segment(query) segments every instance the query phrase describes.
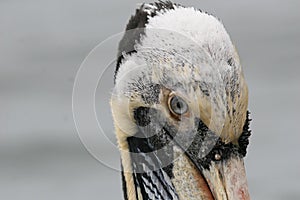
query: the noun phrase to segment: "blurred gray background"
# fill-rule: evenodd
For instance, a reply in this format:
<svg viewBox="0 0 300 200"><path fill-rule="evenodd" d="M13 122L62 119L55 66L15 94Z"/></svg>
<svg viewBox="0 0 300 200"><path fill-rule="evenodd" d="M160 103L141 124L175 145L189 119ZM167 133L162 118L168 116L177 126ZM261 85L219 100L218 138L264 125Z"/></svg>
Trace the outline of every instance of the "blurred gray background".
<svg viewBox="0 0 300 200"><path fill-rule="evenodd" d="M75 0L30 0L26 1L0 0L0 151L0 199L11 200L42 200L121 199L121 184L119 172L102 165L89 154L79 140L72 117L72 89L77 70L84 59L95 46L106 38L123 30L130 16L140 1L134 0L117 1ZM244 1L237 0L225 1L211 1L192 0L188 1L175 1L187 5L191 5L218 16L224 23L239 51L250 91L250 109L253 117L251 143L246 160L246 166L250 191L252 199L261 200L300 199L300 160L299 156L300 136L299 132L300 72L299 62L300 58L300 1L260 0ZM98 108L105 118L104 132L115 143L108 103L109 92L104 95ZM110 147L104 139L102 148L106 158L118 164L119 158L117 153L111 153ZM110 72L111 77L106 77L103 83L110 91L113 78ZM111 56L116 55L116 46L112 45L106 52Z"/></svg>

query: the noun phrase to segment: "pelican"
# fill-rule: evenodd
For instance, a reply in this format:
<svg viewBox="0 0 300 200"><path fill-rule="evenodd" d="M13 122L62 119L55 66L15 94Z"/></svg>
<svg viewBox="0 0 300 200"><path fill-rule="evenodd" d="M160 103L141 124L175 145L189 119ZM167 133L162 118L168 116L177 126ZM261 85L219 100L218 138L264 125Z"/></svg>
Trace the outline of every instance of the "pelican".
<svg viewBox="0 0 300 200"><path fill-rule="evenodd" d="M121 156L122 176L124 199L129 200L150 200L154 199L171 200L250 200L248 189L244 163L243 159L246 154L250 136L248 104L248 89L245 81L237 51L222 23L212 15L191 7L187 7L167 1L159 1L154 3L142 4L130 19L119 45L117 64L115 74L115 85L111 98L111 106L117 140Z"/></svg>

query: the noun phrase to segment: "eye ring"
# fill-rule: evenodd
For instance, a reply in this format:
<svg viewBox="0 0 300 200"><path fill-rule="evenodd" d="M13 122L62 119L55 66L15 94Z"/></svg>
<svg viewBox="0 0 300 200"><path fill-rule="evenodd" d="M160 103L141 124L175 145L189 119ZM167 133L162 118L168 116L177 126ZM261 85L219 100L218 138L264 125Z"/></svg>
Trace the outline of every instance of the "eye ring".
<svg viewBox="0 0 300 200"><path fill-rule="evenodd" d="M184 99L178 96L173 93L172 92L169 96L168 102L168 106L171 113L177 117L181 116L187 113L189 109L189 108L188 104L184 101Z"/></svg>

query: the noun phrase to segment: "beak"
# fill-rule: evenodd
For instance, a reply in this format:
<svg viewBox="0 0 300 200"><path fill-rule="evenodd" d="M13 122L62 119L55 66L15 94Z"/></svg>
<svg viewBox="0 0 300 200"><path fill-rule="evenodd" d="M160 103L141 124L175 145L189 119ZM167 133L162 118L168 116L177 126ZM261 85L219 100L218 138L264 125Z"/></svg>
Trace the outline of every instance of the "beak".
<svg viewBox="0 0 300 200"><path fill-rule="evenodd" d="M176 143L179 147L185 151L185 153L198 171L197 175L193 175L197 178L195 179L200 179L207 183L198 186L200 190L205 192L204 196L211 197L215 200L250 200L246 175L244 163L242 156L237 153L237 152L227 156L224 155L224 158L220 160L216 160L208 159L207 162L203 162L202 158L207 156L209 157L213 156L213 151L208 152L210 145L215 145L215 143L211 143L211 140L216 141L218 140L218 137L203 124L199 124L197 132L192 131L182 132L178 132L176 136ZM203 123L201 120L196 120L196 124ZM205 133L205 139L203 139L203 133ZM190 143L191 139L194 142ZM201 148L203 145L204 149Z"/></svg>
<svg viewBox="0 0 300 200"><path fill-rule="evenodd" d="M207 182L208 185L215 200L250 200L250 196L249 196L247 183L245 169L243 159L238 157L239 156L234 156L224 161L212 162L210 168L202 170L202 173Z"/></svg>

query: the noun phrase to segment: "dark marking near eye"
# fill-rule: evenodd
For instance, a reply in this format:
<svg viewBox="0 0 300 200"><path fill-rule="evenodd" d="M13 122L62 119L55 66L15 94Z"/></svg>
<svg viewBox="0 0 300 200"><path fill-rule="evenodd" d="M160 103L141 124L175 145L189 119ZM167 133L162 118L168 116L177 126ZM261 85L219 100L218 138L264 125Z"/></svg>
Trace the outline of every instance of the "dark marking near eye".
<svg viewBox="0 0 300 200"><path fill-rule="evenodd" d="M139 92L141 96L141 97L145 104L153 105L154 104L158 104L159 102L159 97L161 86L158 84L146 84L143 82L145 78L146 77L142 77L138 79L135 82L130 85L130 89L133 91Z"/></svg>
<svg viewBox="0 0 300 200"><path fill-rule="evenodd" d="M146 125L150 124L151 120L149 113L150 113L150 108L146 107L139 107L135 109L133 113L134 114L134 118L136 122L137 125L143 127L148 126Z"/></svg>
<svg viewBox="0 0 300 200"><path fill-rule="evenodd" d="M248 110L243 130L239 139L238 140L238 145L231 143L226 144L199 119L195 120L195 124L198 128L192 143L185 152L187 155L199 169L209 169L212 162L220 162L225 161L235 156L241 157L241 158L245 156L247 152L247 147L249 143L249 138L251 134L250 125L249 112ZM131 149L131 152L136 152L134 153L142 152L146 153L161 149L171 142L176 134L176 129L166 123L160 123L162 121L157 113L158 111L152 108L140 107L134 111L134 117L140 131L134 136L128 138L129 146L135 147L138 149ZM164 151L160 151L160 154L155 154L159 160L173 160L173 150L171 145ZM171 164L163 168L166 173L171 177L173 176L172 169L173 165ZM198 152L205 147L203 157ZM207 147L213 147L211 149Z"/></svg>
<svg viewBox="0 0 300 200"><path fill-rule="evenodd" d="M161 89L160 85L156 84L148 84L150 85L146 85L144 89L143 88L144 92L144 93L141 94L141 97L146 104L150 104L159 103L159 99L160 87Z"/></svg>
<svg viewBox="0 0 300 200"><path fill-rule="evenodd" d="M130 152L137 153L130 156L137 156L134 158L138 161L142 161L141 160L139 153L146 153L155 160L160 160L160 162L153 163L152 162L153 166L149 166L148 165L149 169L160 167L160 164L163 160L163 163L170 163L165 166L161 166L162 168L168 175L171 179L174 176L172 171L173 167L172 160L173 162L173 150L172 145L169 145L173 137L169 134L168 130L173 130L166 123L160 124L161 120L159 116L158 111L152 108L140 107L134 110L134 117L136 121L137 125L139 125L137 133L133 136L127 138L128 143L130 148Z"/></svg>
<svg viewBox="0 0 300 200"><path fill-rule="evenodd" d="M243 131L238 141L238 145L231 143L226 144L213 132L200 120L195 123L199 123L198 128L198 132L195 137L194 140L190 146L186 151L187 154L194 163L199 169L209 169L212 162L218 162L226 160L234 156L244 157L247 151L246 150L249 143L249 139L251 132L249 126L250 121L249 116L249 112L248 110L246 120L243 129ZM199 157L199 151L203 146L207 147L213 145L213 149L209 152L203 152L206 154L204 158Z"/></svg>

